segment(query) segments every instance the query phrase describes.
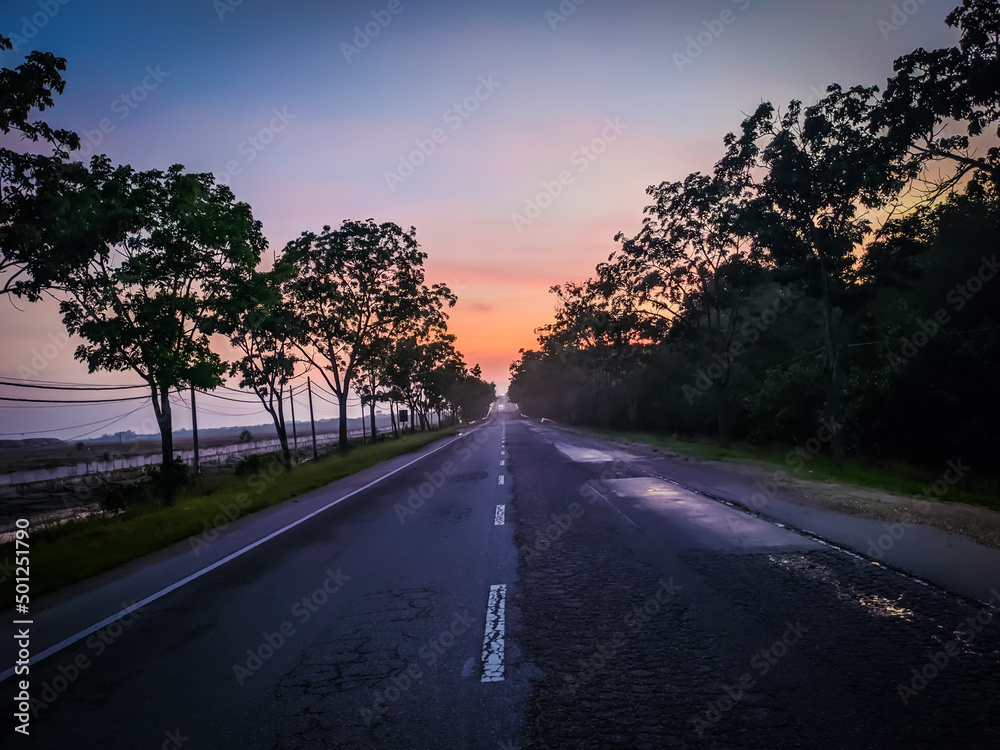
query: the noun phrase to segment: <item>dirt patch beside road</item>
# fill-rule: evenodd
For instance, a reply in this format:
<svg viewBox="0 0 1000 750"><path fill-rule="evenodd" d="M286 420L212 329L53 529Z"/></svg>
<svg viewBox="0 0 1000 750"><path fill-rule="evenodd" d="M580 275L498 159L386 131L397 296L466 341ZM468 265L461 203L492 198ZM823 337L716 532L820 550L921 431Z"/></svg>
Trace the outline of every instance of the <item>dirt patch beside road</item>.
<svg viewBox="0 0 1000 750"><path fill-rule="evenodd" d="M782 498L802 505L882 522L924 525L965 536L982 545L1000 549L1000 512L963 503L945 502L922 496L905 496L845 483L815 481L797 478L791 478L777 484L784 490ZM765 464L718 462L703 462L712 465L715 471L727 472L749 481L773 480L775 468Z"/></svg>
<svg viewBox="0 0 1000 750"><path fill-rule="evenodd" d="M743 485L752 487L773 486L780 499L803 506L888 523L899 523L928 526L966 537L983 546L1000 549L1000 512L964 503L942 501L933 497L901 495L848 483L816 480L788 476L788 468L764 462L745 459L727 461L707 460L656 449L647 444L628 440L616 440L617 444L627 446L630 451L651 459L666 459L683 467L683 473L704 478L703 485L720 488ZM751 496L745 497L704 489L711 494L718 494L726 499L754 507ZM786 474L786 479L777 480L775 474Z"/></svg>

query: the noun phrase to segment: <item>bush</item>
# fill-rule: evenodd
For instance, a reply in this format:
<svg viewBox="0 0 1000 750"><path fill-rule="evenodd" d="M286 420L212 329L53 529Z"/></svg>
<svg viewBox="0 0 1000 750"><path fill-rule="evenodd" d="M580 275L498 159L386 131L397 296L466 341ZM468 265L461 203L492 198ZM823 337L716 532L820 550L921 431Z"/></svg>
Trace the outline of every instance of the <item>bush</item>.
<svg viewBox="0 0 1000 750"><path fill-rule="evenodd" d="M746 396L745 402L751 425L751 433L753 437L767 441L799 443L814 436L817 429L817 417L825 403L822 363L815 359L797 361L788 365L769 368L757 389Z"/></svg>
<svg viewBox="0 0 1000 750"><path fill-rule="evenodd" d="M263 454L252 454L245 457L239 461L235 468L235 473L239 476L244 477L268 473L274 466L282 464L281 452L274 452Z"/></svg>
<svg viewBox="0 0 1000 750"><path fill-rule="evenodd" d="M145 479L137 482L110 484L102 496L100 502L100 509L106 513L115 513L124 511L135 505L146 502L152 499L152 487L149 480Z"/></svg>
<svg viewBox="0 0 1000 750"><path fill-rule="evenodd" d="M196 483L196 476L191 467L176 458L171 464L172 470L170 474L171 485L175 491L192 486ZM165 498L168 478L162 464L147 467L146 471L147 481L153 494L160 498Z"/></svg>

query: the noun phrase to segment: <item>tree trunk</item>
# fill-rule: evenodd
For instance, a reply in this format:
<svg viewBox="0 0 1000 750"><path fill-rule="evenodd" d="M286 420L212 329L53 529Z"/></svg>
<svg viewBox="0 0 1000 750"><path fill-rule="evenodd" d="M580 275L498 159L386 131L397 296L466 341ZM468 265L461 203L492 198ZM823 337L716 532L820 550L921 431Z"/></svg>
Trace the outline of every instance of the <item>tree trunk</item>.
<svg viewBox="0 0 1000 750"><path fill-rule="evenodd" d="M399 439L399 431L397 422L396 417L395 406L395 402L391 401L389 402L390 410L390 419L392 427L394 438Z"/></svg>
<svg viewBox="0 0 1000 750"><path fill-rule="evenodd" d="M369 405L370 419L370 428L373 445L376 441L377 433L375 409L375 401L374 395Z"/></svg>
<svg viewBox="0 0 1000 750"><path fill-rule="evenodd" d="M287 430L284 419L283 410L283 400L280 393L278 395L277 415L275 421L275 425L280 444L283 464L286 472L290 472L292 468L291 456L288 443Z"/></svg>
<svg viewBox="0 0 1000 750"><path fill-rule="evenodd" d="M719 446L723 448L730 448L730 441L727 406L725 400L725 390L717 383L715 388L718 431Z"/></svg>
<svg viewBox="0 0 1000 750"><path fill-rule="evenodd" d="M348 451L348 443L347 400L349 391L345 388L338 396L339 414L339 452L345 455Z"/></svg>
<svg viewBox="0 0 1000 750"><path fill-rule="evenodd" d="M152 399L154 410L161 436L161 488L164 503L169 506L173 505L175 501L175 482L173 458L172 423L171 405L169 399L169 388L151 384Z"/></svg>
<svg viewBox="0 0 1000 750"><path fill-rule="evenodd" d="M834 456L838 459L843 459L845 454L841 430L839 428L839 420L841 412L839 348L836 338L831 284L824 255L819 251L822 295L822 306L824 321L824 332L826 355L826 378L829 419L838 429L832 430L831 446Z"/></svg>

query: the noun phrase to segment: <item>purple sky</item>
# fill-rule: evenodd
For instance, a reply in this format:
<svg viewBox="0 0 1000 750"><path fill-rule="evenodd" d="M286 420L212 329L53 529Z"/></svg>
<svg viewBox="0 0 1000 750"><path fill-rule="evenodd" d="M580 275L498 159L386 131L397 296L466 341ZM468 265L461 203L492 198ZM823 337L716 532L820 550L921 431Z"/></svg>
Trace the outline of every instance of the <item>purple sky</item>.
<svg viewBox="0 0 1000 750"><path fill-rule="evenodd" d="M275 252L302 231L363 217L413 226L428 257L428 281L445 281L460 295L451 326L470 365L478 362L502 392L517 349L534 345L534 329L552 318L551 284L584 279L615 247L614 234L638 230L647 185L710 169L722 152L722 138L762 101L815 100L829 83L883 85L895 58L916 48L950 46L958 36L942 22L957 0L855 1L832 3L750 0L684 3L595 0L485 3L411 1L266 3L261 0L175 0L169 3L111 2L107 0L3 0L0 32L13 37L19 49L0 55L0 66L15 67L32 48L67 58L66 91L45 119L83 134L85 156L98 152L142 170L176 164L213 173L254 209ZM54 305L0 302L3 354L0 376L34 370L38 379L63 382L136 383L135 375L94 373L72 359L73 344L57 347L63 329ZM0 407L3 433L66 428L124 414L135 407L124 403L87 407ZM205 426L265 422L263 411L206 398ZM96 432L140 428L148 408ZM51 433L68 439L88 432L83 428ZM174 424L188 427L188 415L179 409Z"/></svg>

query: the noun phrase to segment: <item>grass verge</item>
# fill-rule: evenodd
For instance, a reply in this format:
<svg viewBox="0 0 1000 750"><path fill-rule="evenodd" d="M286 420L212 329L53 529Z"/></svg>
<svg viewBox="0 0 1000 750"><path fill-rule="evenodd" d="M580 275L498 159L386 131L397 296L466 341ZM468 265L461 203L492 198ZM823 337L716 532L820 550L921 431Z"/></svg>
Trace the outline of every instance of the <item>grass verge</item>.
<svg viewBox="0 0 1000 750"><path fill-rule="evenodd" d="M182 493L171 508L152 503L138 506L116 516L97 515L57 527L33 531L30 538L31 577L30 588L32 599L94 576L208 530L316 489L397 456L417 450L435 441L455 434L455 427L407 436L404 440L394 440L356 448L344 456L333 454L296 466L291 473L265 473L244 478L226 474L208 475L198 487ZM0 602L14 602L14 577L12 569L0 585ZM14 561L14 544L0 545L0 561Z"/></svg>
<svg viewBox="0 0 1000 750"><path fill-rule="evenodd" d="M658 450L701 459L742 463L750 462L769 464L795 478L823 482L845 483L900 495L922 497L932 500L939 500L929 491L934 482L941 479L947 467L943 464L940 471L901 462L879 462L852 457L839 461L826 454L818 453L797 469L786 458L795 447L758 445L747 443L735 443L727 449L707 441L683 440L674 436L656 433L589 429L584 431L615 442L633 442L649 445ZM1000 482L995 479L968 476L950 489L941 501L966 503L1000 511Z"/></svg>

